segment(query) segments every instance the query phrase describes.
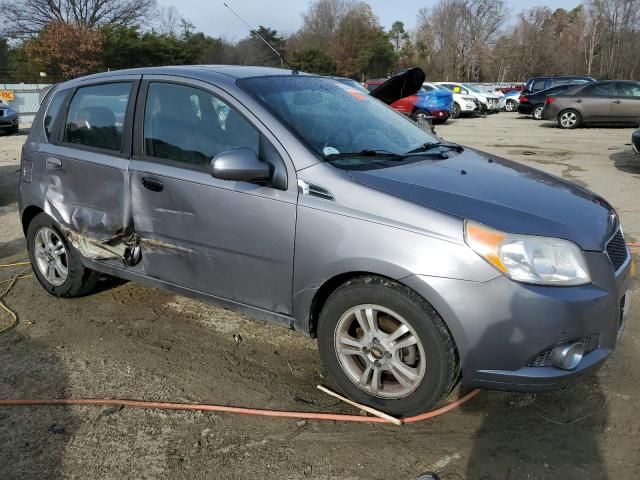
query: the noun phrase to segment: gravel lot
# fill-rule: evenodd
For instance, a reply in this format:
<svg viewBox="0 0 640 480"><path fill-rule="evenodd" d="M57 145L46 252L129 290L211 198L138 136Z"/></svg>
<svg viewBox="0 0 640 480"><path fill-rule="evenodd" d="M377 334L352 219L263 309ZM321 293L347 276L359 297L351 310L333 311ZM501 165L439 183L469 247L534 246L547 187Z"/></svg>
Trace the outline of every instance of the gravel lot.
<svg viewBox="0 0 640 480"><path fill-rule="evenodd" d="M412 479L425 470L438 470L443 479L635 479L640 469L640 308L637 285L627 329L613 357L596 375L557 393L533 395L484 392L459 410L425 423L403 427L290 421L213 414L81 407L0 408L0 479L248 479ZM104 281L98 293L82 299L62 300L48 296L33 278L20 281L5 300L21 316L18 327L0 335L0 398L110 397L215 403L266 408L354 413L349 407L339 405L315 389L324 379L314 341L278 327L251 321L243 316L160 291L118 281ZM630 151L631 128L563 130L516 115L504 113L486 118L461 119L437 128L444 138L525 163L588 187L611 201L620 212L628 241L640 241L640 159ZM27 136L0 137L0 264L27 258L15 204L20 148ZM0 281L19 270L0 269ZM9 319L0 312L0 328Z"/></svg>

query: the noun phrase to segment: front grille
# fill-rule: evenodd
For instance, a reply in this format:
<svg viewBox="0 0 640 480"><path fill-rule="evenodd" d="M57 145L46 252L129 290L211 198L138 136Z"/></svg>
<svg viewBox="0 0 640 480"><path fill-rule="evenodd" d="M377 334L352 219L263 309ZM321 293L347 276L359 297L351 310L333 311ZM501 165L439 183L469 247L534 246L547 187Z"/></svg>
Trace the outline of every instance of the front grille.
<svg viewBox="0 0 640 480"><path fill-rule="evenodd" d="M551 359L555 345L541 352L529 362L527 366L532 367L547 367L552 366ZM595 334L576 340L577 341L581 341L585 346L585 355L594 351L599 347L599 334Z"/></svg>
<svg viewBox="0 0 640 480"><path fill-rule="evenodd" d="M614 237L608 242L606 249L608 255L613 265L615 272L625 263L627 259L629 254L624 238L622 231L619 229L616 233Z"/></svg>

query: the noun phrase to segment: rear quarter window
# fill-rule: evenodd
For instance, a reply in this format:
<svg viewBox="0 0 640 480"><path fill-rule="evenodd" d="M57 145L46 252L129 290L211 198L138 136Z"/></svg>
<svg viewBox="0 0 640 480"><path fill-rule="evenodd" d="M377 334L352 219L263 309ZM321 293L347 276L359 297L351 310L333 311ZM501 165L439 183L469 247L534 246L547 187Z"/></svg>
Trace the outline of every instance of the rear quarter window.
<svg viewBox="0 0 640 480"><path fill-rule="evenodd" d="M43 121L43 125L45 133L47 140L50 140L50 138L55 121L60 114L65 99L68 91L61 91L56 93L51 101L48 105Z"/></svg>
<svg viewBox="0 0 640 480"><path fill-rule="evenodd" d="M65 124L64 139L65 143L75 144L87 147L118 152L122 151L123 143L125 118L132 85L131 81L122 83L102 84L79 88L74 95L70 103Z"/></svg>
<svg viewBox="0 0 640 480"><path fill-rule="evenodd" d="M536 79L532 84L531 90L536 91L544 90L546 87L546 79Z"/></svg>

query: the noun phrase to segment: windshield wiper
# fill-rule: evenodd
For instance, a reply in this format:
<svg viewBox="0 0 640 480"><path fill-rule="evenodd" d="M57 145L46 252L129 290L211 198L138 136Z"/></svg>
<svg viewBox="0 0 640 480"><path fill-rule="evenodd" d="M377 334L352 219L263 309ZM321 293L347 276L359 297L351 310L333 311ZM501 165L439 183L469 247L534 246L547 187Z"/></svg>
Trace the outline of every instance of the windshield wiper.
<svg viewBox="0 0 640 480"><path fill-rule="evenodd" d="M451 143L433 142L427 142L421 146L411 151L407 152L407 155L427 152L432 150L444 148L455 151L459 153L463 152L464 148L460 145Z"/></svg>
<svg viewBox="0 0 640 480"><path fill-rule="evenodd" d="M406 158L406 155L394 153L386 150L365 149L359 152L348 152L333 154L326 155L325 158L327 160L333 160L345 158L362 157L382 157L394 160L400 160Z"/></svg>

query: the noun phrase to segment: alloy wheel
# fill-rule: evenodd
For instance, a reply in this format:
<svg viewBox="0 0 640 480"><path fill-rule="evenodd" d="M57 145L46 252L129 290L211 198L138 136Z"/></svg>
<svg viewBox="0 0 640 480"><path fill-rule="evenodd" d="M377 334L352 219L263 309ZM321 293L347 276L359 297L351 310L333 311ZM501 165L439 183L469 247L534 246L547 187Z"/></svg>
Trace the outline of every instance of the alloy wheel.
<svg viewBox="0 0 640 480"><path fill-rule="evenodd" d="M425 376L426 368L426 358L423 345L415 331L405 319L395 312L379 305L366 304L353 307L343 314L337 323L334 336L335 349L340 366L354 384L369 394L381 398L397 399L407 396L417 389Z"/></svg>
<svg viewBox="0 0 640 480"><path fill-rule="evenodd" d="M533 115L536 120L541 120L543 114L544 108L543 106L539 106L535 108L534 113Z"/></svg>
<svg viewBox="0 0 640 480"><path fill-rule="evenodd" d="M68 276L68 258L66 248L58 234L53 230L47 227L41 227L36 234L34 244L34 252L36 260L36 264L39 271L50 284L54 286L60 286L64 284Z"/></svg>
<svg viewBox="0 0 640 480"><path fill-rule="evenodd" d="M565 112L561 114L560 119L560 123L562 127L569 128L573 127L577 124L578 118L576 114L576 113L569 111L570 112Z"/></svg>
<svg viewBox="0 0 640 480"><path fill-rule="evenodd" d="M514 102L510 100L506 102L505 109L508 112L513 112L515 109L515 102Z"/></svg>

